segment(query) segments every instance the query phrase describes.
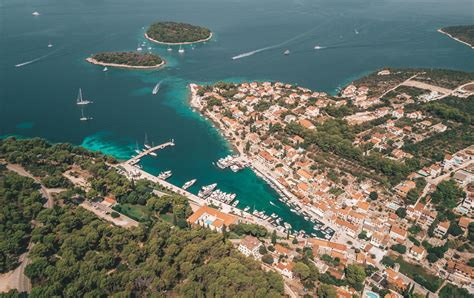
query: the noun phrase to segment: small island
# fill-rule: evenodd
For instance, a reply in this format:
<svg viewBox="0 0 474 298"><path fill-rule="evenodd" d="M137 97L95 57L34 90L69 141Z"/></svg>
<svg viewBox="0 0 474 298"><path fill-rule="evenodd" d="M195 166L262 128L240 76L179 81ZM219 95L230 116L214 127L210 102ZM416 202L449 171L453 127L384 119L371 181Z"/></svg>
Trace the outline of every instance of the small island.
<svg viewBox="0 0 474 298"><path fill-rule="evenodd" d="M442 33L448 36L457 41L469 46L474 49L474 25L466 25L462 26L452 26L439 29L438 32Z"/></svg>
<svg viewBox="0 0 474 298"><path fill-rule="evenodd" d="M91 57L90 57L85 60L93 64L105 66L125 68L146 69L152 69L157 68L165 64L165 61L159 56L155 54L148 53L124 52L104 52L95 54Z"/></svg>
<svg viewBox="0 0 474 298"><path fill-rule="evenodd" d="M207 41L212 38L212 33L209 29L202 27L184 23L170 22L158 22L151 25L146 32L145 35L146 38L151 41L162 44L174 45L189 44Z"/></svg>

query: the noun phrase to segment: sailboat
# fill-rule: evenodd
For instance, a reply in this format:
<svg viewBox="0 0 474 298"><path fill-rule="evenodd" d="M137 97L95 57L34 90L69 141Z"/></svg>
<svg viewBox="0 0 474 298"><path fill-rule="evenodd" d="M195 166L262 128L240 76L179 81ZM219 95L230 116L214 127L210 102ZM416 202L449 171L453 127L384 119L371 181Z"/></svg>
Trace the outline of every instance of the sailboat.
<svg viewBox="0 0 474 298"><path fill-rule="evenodd" d="M155 86L152 91L152 94L155 95L158 93L160 86L161 82L162 81L158 82Z"/></svg>
<svg viewBox="0 0 474 298"><path fill-rule="evenodd" d="M84 113L82 107L81 109L81 116L80 121L87 121L92 119L92 117L88 117L84 116Z"/></svg>
<svg viewBox="0 0 474 298"><path fill-rule="evenodd" d="M136 142L136 146L134 151L138 154L140 154L141 153L138 147L138 142Z"/></svg>
<svg viewBox="0 0 474 298"><path fill-rule="evenodd" d="M180 46L179 50L177 51L180 53L184 53L185 50L183 50L185 49Z"/></svg>
<svg viewBox="0 0 474 298"><path fill-rule="evenodd" d="M157 154L157 153L152 151L149 153L151 156L155 156L156 158ZM154 142L152 142L152 147L156 147L154 145Z"/></svg>
<svg viewBox="0 0 474 298"><path fill-rule="evenodd" d="M109 69L105 66L103 70L101 71L106 72L109 71L107 70Z"/></svg>
<svg viewBox="0 0 474 298"><path fill-rule="evenodd" d="M90 103L92 103L92 101L86 100L83 99L82 92L81 88L79 88L79 92L77 98L77 105L86 105Z"/></svg>
<svg viewBox="0 0 474 298"><path fill-rule="evenodd" d="M152 147L148 144L148 140L146 132L145 134L144 147L147 147L145 148L149 149Z"/></svg>
<svg viewBox="0 0 474 298"><path fill-rule="evenodd" d="M359 34L359 31L356 29L354 30L355 34Z"/></svg>

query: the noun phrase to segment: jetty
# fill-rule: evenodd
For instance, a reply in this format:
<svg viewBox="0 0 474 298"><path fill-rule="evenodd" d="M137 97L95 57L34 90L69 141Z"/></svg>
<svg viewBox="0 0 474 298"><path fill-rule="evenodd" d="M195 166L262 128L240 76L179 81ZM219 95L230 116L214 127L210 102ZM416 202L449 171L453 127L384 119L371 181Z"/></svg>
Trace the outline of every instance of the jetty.
<svg viewBox="0 0 474 298"><path fill-rule="evenodd" d="M171 141L152 147L145 150L144 150L137 155L124 162L124 164L134 165L135 164L139 162L140 162L141 158L142 158L151 153L165 148L170 146L174 146L175 145L174 140L171 140Z"/></svg>

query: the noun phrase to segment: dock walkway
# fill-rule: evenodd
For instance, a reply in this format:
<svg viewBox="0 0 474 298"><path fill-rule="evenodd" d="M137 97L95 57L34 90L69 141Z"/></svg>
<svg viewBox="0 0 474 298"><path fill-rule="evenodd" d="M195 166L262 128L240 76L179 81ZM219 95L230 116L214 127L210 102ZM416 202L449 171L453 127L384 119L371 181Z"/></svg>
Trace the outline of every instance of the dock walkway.
<svg viewBox="0 0 474 298"><path fill-rule="evenodd" d="M126 164L130 164L132 165L138 163L142 157L146 156L155 151L163 149L169 146L174 146L175 144L173 140L153 147L147 149L139 153L138 155L134 156L130 159L125 162Z"/></svg>

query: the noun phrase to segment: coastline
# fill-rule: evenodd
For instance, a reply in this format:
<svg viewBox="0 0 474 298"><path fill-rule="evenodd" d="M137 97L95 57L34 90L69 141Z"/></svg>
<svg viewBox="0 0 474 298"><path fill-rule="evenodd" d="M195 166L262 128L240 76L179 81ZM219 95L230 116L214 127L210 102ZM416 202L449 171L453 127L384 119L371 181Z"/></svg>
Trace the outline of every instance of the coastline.
<svg viewBox="0 0 474 298"><path fill-rule="evenodd" d="M463 44L468 46L472 49L474 49L474 45L472 45L469 43L461 40L442 30L442 28L441 28L436 31L440 33L441 33L445 35L446 35L452 39L453 39Z"/></svg>
<svg viewBox="0 0 474 298"><path fill-rule="evenodd" d="M191 42L184 42L174 43L164 42L158 41L148 36L146 32L144 34L145 38L149 40L158 44L169 45L186 45L198 43L205 42L209 40L213 37L213 33L211 31L209 37L199 40Z"/></svg>
<svg viewBox="0 0 474 298"><path fill-rule="evenodd" d="M109 63L101 62L91 57L84 59L88 62L95 65L106 66L114 67L119 68L138 69L155 69L159 68L165 64L166 63L165 60L162 60L162 62L160 64L152 66L134 66L121 64Z"/></svg>

